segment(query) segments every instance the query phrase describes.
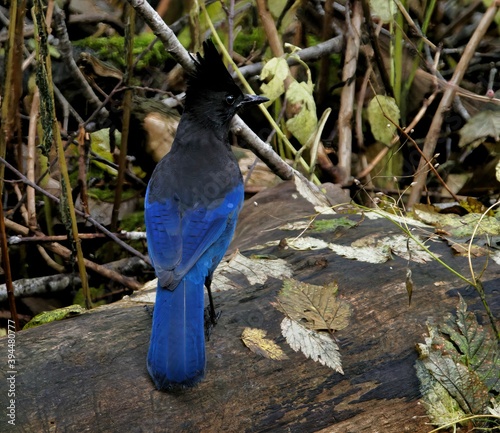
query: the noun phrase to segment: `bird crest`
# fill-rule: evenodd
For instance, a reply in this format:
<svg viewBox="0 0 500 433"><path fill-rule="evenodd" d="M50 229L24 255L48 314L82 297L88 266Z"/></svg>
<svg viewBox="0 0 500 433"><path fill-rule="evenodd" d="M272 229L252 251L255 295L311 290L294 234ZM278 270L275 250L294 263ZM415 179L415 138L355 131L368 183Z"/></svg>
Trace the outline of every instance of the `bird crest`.
<svg viewBox="0 0 500 433"><path fill-rule="evenodd" d="M215 91L225 91L239 89L224 64L221 57L212 40L208 39L203 44L203 48L204 54L197 53L196 57L192 56L195 64L195 71L189 76L188 84L190 88L199 89L209 89Z"/></svg>

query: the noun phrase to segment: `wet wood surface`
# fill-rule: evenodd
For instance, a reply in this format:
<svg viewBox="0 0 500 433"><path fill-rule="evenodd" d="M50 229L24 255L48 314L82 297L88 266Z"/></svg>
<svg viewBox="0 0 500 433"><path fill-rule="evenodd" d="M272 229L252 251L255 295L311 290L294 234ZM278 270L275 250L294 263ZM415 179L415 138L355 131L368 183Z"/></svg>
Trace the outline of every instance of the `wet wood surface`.
<svg viewBox="0 0 500 433"><path fill-rule="evenodd" d="M341 297L353 305L353 314L349 326L337 334L345 375L340 374L293 351L281 336L280 325L283 315L271 305L282 285L281 278L271 277L264 282L251 284L245 274L228 266L222 271L231 288L216 288L215 301L223 315L207 343L207 377L198 387L176 394L167 394L155 390L148 376L145 362L152 319L141 301L125 300L70 319L19 332L16 337L16 426L8 431L31 432L271 432L275 433L348 432L426 432L432 430L419 399L419 388L414 366L417 355L414 344L423 341L427 320L436 320L455 310L460 292L473 311L483 311L478 296L461 281L435 262L411 263L414 285L413 301L409 307L405 284L408 261L394 255L391 261L375 264L344 258L327 249L300 251L287 247L285 242L258 249L254 246L297 236L302 230L289 231L278 228L287 222L308 221L315 215L314 206L300 195L291 181L257 195L246 203L232 247L248 258L254 254L287 261L295 279L319 285L337 281ZM394 225L383 219L370 220L359 215L349 215L360 224L353 228L313 234L326 241L348 245L364 236L399 233ZM260 328L286 352L288 359L281 361L268 360L252 353L241 342L241 332L248 326ZM499 315L500 267L491 260L483 277L484 286L494 314ZM445 242L437 240L430 247L445 260L467 275L467 258L453 256ZM8 405L6 391L0 397L2 408ZM478 270L486 258L476 258L473 262ZM346 215L325 215L320 218L339 218Z"/></svg>

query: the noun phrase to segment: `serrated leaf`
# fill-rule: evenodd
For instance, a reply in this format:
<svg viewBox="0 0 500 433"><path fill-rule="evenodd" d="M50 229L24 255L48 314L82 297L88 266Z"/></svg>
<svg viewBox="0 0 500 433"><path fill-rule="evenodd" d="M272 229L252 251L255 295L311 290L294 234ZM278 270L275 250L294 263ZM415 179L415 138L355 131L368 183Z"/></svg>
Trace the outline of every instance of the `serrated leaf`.
<svg viewBox="0 0 500 433"><path fill-rule="evenodd" d="M234 284L230 279L226 277L225 273L233 273L242 275L246 277L250 285L263 284L271 277L280 279L293 276L291 266L285 260L281 259L248 258L239 253L235 253L230 260L224 262L219 265L215 274L213 281L218 290L229 290L234 289Z"/></svg>
<svg viewBox="0 0 500 433"><path fill-rule="evenodd" d="M55 321L61 320L81 314L87 311L79 305L72 305L66 307L40 313L31 319L23 328L24 329L32 328L37 326Z"/></svg>
<svg viewBox="0 0 500 433"><path fill-rule="evenodd" d="M314 360L342 374L343 372L339 350L338 346L328 333L311 331L295 321L285 317L281 323L282 333L288 343L293 350L302 352L305 356Z"/></svg>
<svg viewBox="0 0 500 433"><path fill-rule="evenodd" d="M429 337L425 338L425 343L417 345L421 363L432 377L438 382L457 403L465 414L482 414L486 409L492 396L498 393L500 386L500 357L497 342L492 333L480 326L474 314L468 311L465 301L460 297L455 316L448 315L439 327L428 324ZM423 391L424 401L427 397Z"/></svg>
<svg viewBox="0 0 500 433"><path fill-rule="evenodd" d="M460 407L465 413L478 414L483 413L489 401L487 388L475 372L470 370L464 365L456 361L450 356L443 355L436 351L432 351L429 355L429 357L422 360L426 368L433 376L448 392L453 397Z"/></svg>
<svg viewBox="0 0 500 433"><path fill-rule="evenodd" d="M465 413L460 408L457 402L452 398L448 392L429 372L421 361L417 360L415 367L420 384L420 390L428 416L432 423L439 426L446 425L456 422L465 417Z"/></svg>
<svg viewBox="0 0 500 433"><path fill-rule="evenodd" d="M405 235L391 235L382 237L378 234L373 234L358 239L351 244L352 247L366 247L374 251L379 251L382 257L389 252L388 258L390 258L390 253L395 254L404 259L413 261L419 263L425 263L434 259L414 240ZM420 237L416 236L419 241L423 243L424 242Z"/></svg>
<svg viewBox="0 0 500 433"><path fill-rule="evenodd" d="M488 410L491 414L500 418L500 396L496 396L498 397L496 399L492 399L492 407L489 407Z"/></svg>
<svg viewBox="0 0 500 433"><path fill-rule="evenodd" d="M479 213L470 213L463 216L452 214L441 214L436 211L435 207L417 204L414 207L414 215L424 222L435 226L447 232L454 238L466 238L471 236L474 231L477 224L481 221L476 231L476 236L487 234L495 236L500 235L500 220L492 216L483 216Z"/></svg>
<svg viewBox="0 0 500 433"><path fill-rule="evenodd" d="M390 144L397 130L396 125L399 125L400 113L399 108L395 102L394 98L377 94L369 103L367 109L368 119L372 133L375 139L387 145Z"/></svg>
<svg viewBox="0 0 500 433"><path fill-rule="evenodd" d="M252 352L269 359L278 360L282 360L287 358L286 354L282 350L276 343L266 337L266 331L256 328L252 328L247 327L243 331L241 338L246 347L248 347Z"/></svg>
<svg viewBox="0 0 500 433"><path fill-rule="evenodd" d="M500 354L496 339L479 324L474 314L467 310L467 305L460 295L457 310L456 323L455 327L451 317L440 329L441 332L448 335L458 349L458 359L471 370L475 371L490 391L500 392Z"/></svg>
<svg viewBox="0 0 500 433"><path fill-rule="evenodd" d="M286 279L278 295L278 302L273 305L291 319L295 320L311 330L321 330L332 331L344 329L348 325L351 312L351 308L348 302L339 299L337 295L338 287L335 283L328 284L324 286L319 286L305 283L291 279Z"/></svg>

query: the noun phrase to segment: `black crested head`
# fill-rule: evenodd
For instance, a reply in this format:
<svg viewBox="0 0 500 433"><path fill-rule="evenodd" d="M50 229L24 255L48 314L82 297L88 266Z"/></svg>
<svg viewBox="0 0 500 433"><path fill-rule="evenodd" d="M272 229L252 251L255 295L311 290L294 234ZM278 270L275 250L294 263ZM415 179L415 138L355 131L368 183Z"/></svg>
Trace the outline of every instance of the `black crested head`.
<svg viewBox="0 0 500 433"><path fill-rule="evenodd" d="M266 101L266 98L244 95L231 76L224 64L221 57L212 41L208 39L203 44L204 54L197 53L193 59L195 63L195 69L188 79L188 88L186 92L185 109L184 114L196 116L196 120L207 127L211 127L223 133L227 134L230 121L241 107L260 103Z"/></svg>
<svg viewBox="0 0 500 433"><path fill-rule="evenodd" d="M211 39L207 39L203 44L203 57L200 53L196 53L196 57L192 57L195 63L195 70L190 76L188 80L189 89L203 90L222 91L232 90L241 92L224 64L220 55Z"/></svg>

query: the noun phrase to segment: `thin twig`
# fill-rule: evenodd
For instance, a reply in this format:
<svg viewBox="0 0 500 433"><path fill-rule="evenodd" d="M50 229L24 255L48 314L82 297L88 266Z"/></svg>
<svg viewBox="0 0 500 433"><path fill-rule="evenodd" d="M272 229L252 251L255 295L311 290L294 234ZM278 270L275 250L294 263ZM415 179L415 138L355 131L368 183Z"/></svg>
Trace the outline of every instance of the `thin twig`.
<svg viewBox="0 0 500 433"><path fill-rule="evenodd" d="M163 20L149 4L142 0L127 0L161 40L167 50L188 73L194 71L194 62L190 55L180 43L173 31L167 26ZM294 174L294 170L279 157L269 145L265 143L243 122L239 116L235 116L232 122L232 131L237 135L245 139L248 145L261 159L265 163L279 176L283 179L289 180L293 178Z"/></svg>
<svg viewBox="0 0 500 433"><path fill-rule="evenodd" d="M40 97L38 87L36 87L33 96L30 112L28 140L26 162L26 176L30 181L34 182L35 178L35 169L36 147L37 132ZM35 195L35 189L28 187L26 190L26 204L28 215L27 225L31 228L36 228L37 226Z"/></svg>
<svg viewBox="0 0 500 433"><path fill-rule="evenodd" d="M338 165L342 170L343 178L341 182L344 184L350 179L351 175L352 145L352 123L355 95L355 76L358 63L357 61L359 53L361 32L362 16L362 9L360 1L355 1L353 5L351 24L351 31L348 36L346 44L346 52L344 64L342 72L342 81L346 83L342 89L339 114L338 119L338 129L339 139L338 146L339 160Z"/></svg>
<svg viewBox="0 0 500 433"><path fill-rule="evenodd" d="M289 57L286 59L289 66L298 65L300 60L307 62L312 62L333 53L340 53L344 48L344 37L342 34L324 42L322 42L314 46L302 49L296 53L297 57L293 56ZM239 68L239 70L244 77L252 76L260 74L264 65L262 62L258 62Z"/></svg>
<svg viewBox="0 0 500 433"><path fill-rule="evenodd" d="M122 116L122 135L121 142L118 165L118 170L114 200L111 219L111 230L115 232L118 226L119 214L122 198L123 185L125 180L125 173L127 166L127 162L128 144L133 91L128 88L125 91L122 105L123 109ZM133 72L133 47L135 28L135 10L128 4L126 8L127 14L127 20L125 36L126 36L126 56L127 70L123 79L125 87L128 87L132 80Z"/></svg>
<svg viewBox="0 0 500 433"><path fill-rule="evenodd" d="M500 204L500 201L493 203L493 204L481 214L481 216L475 226L469 242L467 254L472 280L475 282L474 287L478 293L489 318L492 328L495 333L498 342L500 343L500 333L497 327L495 318L492 313L488 303L487 304L486 295L482 283L476 276L475 272L472 265L472 251L473 243L474 239L484 217L494 208Z"/></svg>
<svg viewBox="0 0 500 433"><path fill-rule="evenodd" d="M12 277L10 263L10 257L7 242L5 221L4 217L2 200L0 200L0 246L2 263L7 291L7 295L9 303L9 307L11 315L11 319L14 321L16 330L20 330L19 319L17 313L15 300L15 296Z"/></svg>
<svg viewBox="0 0 500 433"><path fill-rule="evenodd" d="M90 290L88 284L83 254L78 236L78 230L66 158L60 134L60 128L57 121L53 88L52 72L50 56L48 50L48 30L43 18L43 6L41 0L34 1L33 16L37 38L35 38L35 44L37 55L37 66L36 81L40 91L40 114L42 125L44 125L43 136L47 153L54 138L57 151L58 162L60 167L62 188L61 192L64 203L61 213L67 229L72 235L77 264L79 270L86 307L91 309Z"/></svg>
<svg viewBox="0 0 500 433"><path fill-rule="evenodd" d="M106 266L100 265L87 259L84 259L84 263L87 268L104 277L119 283L133 290L141 289L142 285L132 278L126 277L119 273L110 269ZM47 249L62 257L68 261L72 259L72 252L67 248L56 242L48 242L43 245ZM2 218L7 228L15 232L24 236L29 235L30 231L29 229L8 219ZM44 233L38 231L34 233L42 238L46 237Z"/></svg>
<svg viewBox="0 0 500 433"><path fill-rule="evenodd" d="M95 93L82 74L73 57L73 48L69 37L64 19L64 12L55 3L54 12L54 30L59 39L59 44L58 48L60 52L65 64L68 68L69 72L75 83L77 83L84 97L94 106L100 106L100 100ZM102 114L107 116L107 110L102 108Z"/></svg>
<svg viewBox="0 0 500 433"><path fill-rule="evenodd" d="M369 164L359 173L357 177L361 179L368 175L374 168L383 158L394 145L400 140L400 136L395 136L391 141L390 145L383 148ZM405 131L412 131L422 118L425 113L427 109L435 98L438 92L436 89L429 97L428 99L424 100L422 106L417 114L413 119L411 123L405 128Z"/></svg>
<svg viewBox="0 0 500 433"><path fill-rule="evenodd" d="M132 254L140 258L150 265L150 259L144 255L119 239L115 234L111 232L93 218L78 209L75 209L75 213L82 217L123 248ZM31 182L20 172L3 158L0 157L0 163L4 164L10 170L24 183L32 187L59 205L60 199L42 188L38 185Z"/></svg>
<svg viewBox="0 0 500 433"><path fill-rule="evenodd" d="M394 96L394 91L391 84L390 79L385 66L383 58L382 51L380 47L378 38L375 34L373 27L373 23L371 17L371 12L369 0L361 0L362 4L363 12L365 18L366 26L369 35L370 41L374 51L374 58L387 95L390 96Z"/></svg>
<svg viewBox="0 0 500 433"><path fill-rule="evenodd" d="M283 45L275 25L274 19L271 14L267 6L267 0L256 0L256 4L260 19L268 40L271 51L275 57L280 57L284 55Z"/></svg>
<svg viewBox="0 0 500 433"><path fill-rule="evenodd" d="M412 188L409 199L407 204L409 209L419 201L427 178L427 173L423 168L427 165L427 161L431 158L435 151L445 114L452 104L455 94L455 86L459 85L463 77L477 47L482 40L500 7L500 1L497 0L487 9L467 45L450 81L450 87L447 87L440 102L439 106L430 126L423 148L423 156L420 160L419 165L414 180L415 184Z"/></svg>
<svg viewBox="0 0 500 433"><path fill-rule="evenodd" d="M9 237L8 241L9 245L15 244L30 243L35 243L56 242L69 240L68 239L67 235L43 235L39 234L36 236L13 236ZM121 239L136 240L146 240L146 232L122 232L114 235ZM102 233L79 233L79 238L83 240L98 239L108 237Z"/></svg>

